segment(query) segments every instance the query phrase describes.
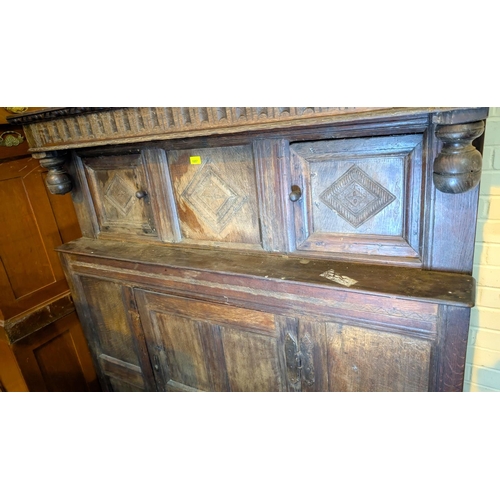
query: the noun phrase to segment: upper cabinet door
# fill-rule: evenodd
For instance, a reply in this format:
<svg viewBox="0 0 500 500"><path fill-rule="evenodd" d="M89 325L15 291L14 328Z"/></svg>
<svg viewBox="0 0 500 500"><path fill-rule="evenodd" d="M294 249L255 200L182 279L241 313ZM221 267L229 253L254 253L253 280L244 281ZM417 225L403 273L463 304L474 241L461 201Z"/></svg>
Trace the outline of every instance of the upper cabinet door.
<svg viewBox="0 0 500 500"><path fill-rule="evenodd" d="M94 233L101 235L116 235L130 239L149 239L167 241L177 241L179 237L178 229L170 222L175 219L169 212L174 209L171 200L172 196L165 151L153 149L145 149L141 153L81 158L84 167L79 169L80 175L80 183L87 186L91 199L88 205L93 221Z"/></svg>
<svg viewBox="0 0 500 500"><path fill-rule="evenodd" d="M424 189L422 144L424 138L420 135L363 138L296 143L291 145L291 200L294 218L296 251L319 256L337 257L396 262L419 266L421 262L422 196Z"/></svg>

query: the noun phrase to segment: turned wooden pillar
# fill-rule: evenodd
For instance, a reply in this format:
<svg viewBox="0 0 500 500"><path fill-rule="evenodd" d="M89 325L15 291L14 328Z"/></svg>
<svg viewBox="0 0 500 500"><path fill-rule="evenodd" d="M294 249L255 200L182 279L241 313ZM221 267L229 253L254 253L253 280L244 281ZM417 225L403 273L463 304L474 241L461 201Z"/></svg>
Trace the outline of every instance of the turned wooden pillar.
<svg viewBox="0 0 500 500"><path fill-rule="evenodd" d="M65 164L67 159L67 153L63 151L54 151L50 152L36 153L32 155L34 158L38 159L41 165L49 171L46 178L46 184L48 189L51 194L63 195L71 191L73 186L71 179L65 168Z"/></svg>
<svg viewBox="0 0 500 500"><path fill-rule="evenodd" d="M471 123L437 126L436 135L442 142L443 146L441 151L435 160L433 178L436 188L442 192L455 194L469 191L478 185L481 176L482 162L482 154L472 145L472 141L483 134L485 127L484 120Z"/></svg>

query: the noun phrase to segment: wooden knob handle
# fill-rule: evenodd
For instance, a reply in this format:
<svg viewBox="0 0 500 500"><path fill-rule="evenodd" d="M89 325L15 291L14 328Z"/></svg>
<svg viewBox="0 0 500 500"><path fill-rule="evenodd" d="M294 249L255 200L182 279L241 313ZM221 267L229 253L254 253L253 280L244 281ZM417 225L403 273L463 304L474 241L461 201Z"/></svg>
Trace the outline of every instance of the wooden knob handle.
<svg viewBox="0 0 500 500"><path fill-rule="evenodd" d="M292 185L291 191L289 195L290 200L293 202L299 201L302 195L302 192L299 186L294 185L293 187Z"/></svg>

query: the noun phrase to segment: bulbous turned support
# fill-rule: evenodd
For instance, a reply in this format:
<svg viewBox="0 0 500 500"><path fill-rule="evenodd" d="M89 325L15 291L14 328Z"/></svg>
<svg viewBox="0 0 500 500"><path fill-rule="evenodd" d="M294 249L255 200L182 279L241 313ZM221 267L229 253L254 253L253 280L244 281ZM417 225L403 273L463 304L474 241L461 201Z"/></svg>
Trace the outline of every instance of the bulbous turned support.
<svg viewBox="0 0 500 500"><path fill-rule="evenodd" d="M485 127L484 120L472 123L438 126L436 136L443 142L443 148L435 160L433 178L436 188L445 193L457 194L466 192L478 185L481 176L482 162L482 154L472 145L472 141L483 134Z"/></svg>
<svg viewBox="0 0 500 500"><path fill-rule="evenodd" d="M31 155L35 158L38 159L41 165L49 171L46 178L46 184L48 189L51 194L63 195L71 191L73 186L71 179L64 167L67 158L66 156L66 152L56 151L39 153Z"/></svg>

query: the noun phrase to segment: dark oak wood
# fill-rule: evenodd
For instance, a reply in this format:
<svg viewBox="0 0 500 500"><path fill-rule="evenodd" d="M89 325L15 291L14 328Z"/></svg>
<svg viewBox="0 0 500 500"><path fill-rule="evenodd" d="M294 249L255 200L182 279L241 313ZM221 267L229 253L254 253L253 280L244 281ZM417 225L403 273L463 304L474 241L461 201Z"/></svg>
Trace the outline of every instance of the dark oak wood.
<svg viewBox="0 0 500 500"><path fill-rule="evenodd" d="M225 247L246 247L261 248L261 242L255 174L251 146L234 146L234 147L169 151L168 159L183 241L190 243L208 244ZM239 172L235 177L234 172Z"/></svg>
<svg viewBox="0 0 500 500"><path fill-rule="evenodd" d="M48 174L46 177L46 185L51 194L63 195L71 191L73 187L72 181L65 168L65 165L67 161L67 155L63 152L56 151L54 152L45 152L32 155L39 160L42 166L48 169Z"/></svg>
<svg viewBox="0 0 500 500"><path fill-rule="evenodd" d="M474 303L475 284L471 274L480 169L480 136L488 108L184 108L59 109L20 116L32 153L53 155L69 149L67 168L73 187L71 193L84 237L61 246L59 252L103 388L109 391L461 391L470 309Z"/></svg>
<svg viewBox="0 0 500 500"><path fill-rule="evenodd" d="M422 242L423 246L423 268L471 274L473 269L473 259L476 228L477 209L479 198L479 191L477 187L466 192L455 194L445 193L433 187L432 179L435 159L441 149L441 145L436 133L437 125L431 124L427 135L426 162L427 189L425 195L424 207L429 216L424 218L424 234Z"/></svg>
<svg viewBox="0 0 500 500"><path fill-rule="evenodd" d="M87 332L93 332L88 338L95 365L98 369L101 386L104 390L113 390L115 383L133 387L137 390L152 390L152 377L150 360L145 358L144 336L137 334L137 322L134 316L136 309L132 292L125 287L109 281L86 276L83 276L76 280L72 280L70 286L75 302L79 304L79 316L82 323Z"/></svg>
<svg viewBox="0 0 500 500"><path fill-rule="evenodd" d="M90 273L103 273L101 277L118 273L132 281L163 282L170 280L181 283L181 277L193 282L203 284L216 286L234 280L247 283L258 281L266 283L269 290L277 287L287 289L291 286L303 284L328 289L405 298L417 298L427 302L460 303L467 307L472 305L474 298L474 281L472 276L447 272L437 272L400 266L373 265L364 263L315 259L305 259L283 255L262 254L236 251L209 249L184 249L180 252L172 247L129 243L125 246L119 242L83 238L59 247L58 251L75 259L75 266L83 266ZM328 276L321 276L333 268L339 277L346 276L357 282L345 286L341 279L335 280Z"/></svg>
<svg viewBox="0 0 500 500"><path fill-rule="evenodd" d="M129 146L86 149L80 151L84 158L115 158L125 164L128 156L153 154L156 160L150 160L148 171L162 173L152 184L160 191L150 198L156 226L163 227L159 240L189 246L202 245L271 251L296 252L318 257L386 263L470 273L472 264L469 256L474 249L470 238L460 238L461 232L452 225L453 218L440 216L445 211L462 210L463 201L443 198L433 184L433 165L441 147L434 125L417 113L408 116L392 115L385 121L376 121L373 115L359 122L347 123L343 121L328 126L275 130L268 139L262 139L270 130L263 130L260 136L254 132L155 143L155 149ZM170 165L161 155L166 153L172 158L182 155L192 175L201 165L191 165L189 151L232 151L248 144L252 137L254 169L256 196L231 192L231 181L220 178L220 167L202 169L194 184L178 193L175 181L180 165ZM310 167L304 166L293 169L288 147L299 148L308 143L307 139L316 139L309 147L328 149L332 160L330 168L318 167L327 173L324 189L312 196L311 186L302 186L300 199L293 203L289 198L297 179L308 173ZM75 186L74 199L83 234L92 237L129 238L131 231L101 231L91 188L82 172L81 162L77 156L68 168ZM352 181L359 181L353 192L368 194L365 210L355 214L357 228L338 214L347 211L337 206L338 211L327 204L337 182L346 182L339 170L349 159L361 165ZM211 190L227 197L211 202L213 207L224 208L215 216L197 196L214 178L219 185ZM377 213L373 197L384 188L393 197L388 181L399 184L395 199ZM457 249L448 265L441 260L442 252L433 252L437 245L447 246L451 232L454 239L452 247ZM463 212L458 222L463 230L474 230L476 209ZM227 164L230 172L241 170L228 153L218 164ZM474 189L467 195L472 208L477 201L478 190ZM344 224L343 232L331 231L336 218ZM409 145L414 139L413 149L405 149L405 139ZM245 219L243 206L253 214ZM374 193L365 191L368 186L376 187ZM302 241L304 230L310 232L309 237ZM374 136L360 140L356 134ZM399 168L400 180L392 178ZM383 163L393 165L384 172ZM377 182L381 174L386 180Z"/></svg>
<svg viewBox="0 0 500 500"><path fill-rule="evenodd" d="M453 194L466 192L478 185L481 175L482 155L471 143L484 133L485 124L483 120L478 122L455 125L443 125L438 127L436 134L444 145L434 163L434 183L439 191Z"/></svg>
<svg viewBox="0 0 500 500"><path fill-rule="evenodd" d="M431 376L429 386L433 390L441 392L461 392L463 387L466 353L470 314L470 309L458 308L451 306L441 308L438 342L434 347ZM452 336L447 332L453 332Z"/></svg>
<svg viewBox="0 0 500 500"><path fill-rule="evenodd" d="M114 339L113 347L97 347L101 352L112 353L113 358L135 365L134 378L139 373L136 347L128 340L129 347L123 352L123 332L127 331L126 313L116 306L124 301L120 287L133 287L138 301L138 311L158 389L167 391L214 390L415 391L438 387L430 383L436 351L451 364L465 354L462 332L462 345L447 338L456 334L440 319L450 305L453 311L468 311L473 302L474 284L470 276L406 268L317 260L304 263L304 259L268 255L262 256L217 250L194 250L178 252L173 249L132 244L125 247L110 241L80 240L60 248L73 283L84 283L86 297L75 296L76 303L91 313L92 334ZM349 287L321 276L328 265L337 268L339 275L360 279ZM256 378L240 379L241 371L246 374L249 359ZM446 337L455 350L448 355L442 339ZM104 326L105 318L115 324ZM276 338L271 342L261 336Z"/></svg>
<svg viewBox="0 0 500 500"><path fill-rule="evenodd" d="M340 255L356 258L356 254L397 262L399 257L406 265L419 265L421 258L420 254L421 228L423 213L421 209L420 194L424 188L422 181L422 135L385 138L370 138L296 143L292 147L291 167L292 171L291 185L298 187L302 195L294 203L294 211L297 249L301 252Z"/></svg>
<svg viewBox="0 0 500 500"><path fill-rule="evenodd" d="M206 391L227 390L239 392L258 391L279 391L285 388L284 367L280 355L281 343L274 316L267 313L208 303L185 298L179 298L145 292L137 292L138 304L150 350L157 353L153 355L155 369L158 373L159 388L168 391L172 387L177 391L181 389Z"/></svg>
<svg viewBox="0 0 500 500"><path fill-rule="evenodd" d="M101 145L145 142L162 139L206 136L216 134L269 130L298 127L312 127L326 123L337 122L383 121L407 115L426 116L430 113L436 113L442 122L455 121L455 115L470 120L470 115L465 113L457 115L457 111L467 111L467 108L378 108L356 107L303 107L261 108L251 107L229 108L171 108L105 108L101 110L92 108L60 108L8 118L9 123L23 124L27 138L33 151L44 151ZM476 108L476 120L484 118L487 113L487 108Z"/></svg>
<svg viewBox="0 0 500 500"><path fill-rule="evenodd" d="M431 343L429 340L412 338L402 335L391 333L381 334L375 330L358 328L350 326L339 327L331 324L327 324L327 334L329 365L332 371L327 371L330 375L330 390L341 391L355 391L386 392L390 391L405 392L419 392L427 390L428 384Z"/></svg>
<svg viewBox="0 0 500 500"><path fill-rule="evenodd" d="M83 159L86 175L97 217L100 233L105 234L118 233L123 237L133 237L137 236L157 238L157 230L151 205L152 187L148 180L145 167L140 155L128 155L116 157L103 157Z"/></svg>
<svg viewBox="0 0 500 500"><path fill-rule="evenodd" d="M293 230L288 223L292 216L292 206L287 200L291 183L290 172L287 166L289 162L289 145L287 141L280 139L264 139L253 141L253 152L256 169L257 189L259 200L259 225L261 230L262 244L264 250L275 252L286 252L292 250L294 245L294 239Z"/></svg>

